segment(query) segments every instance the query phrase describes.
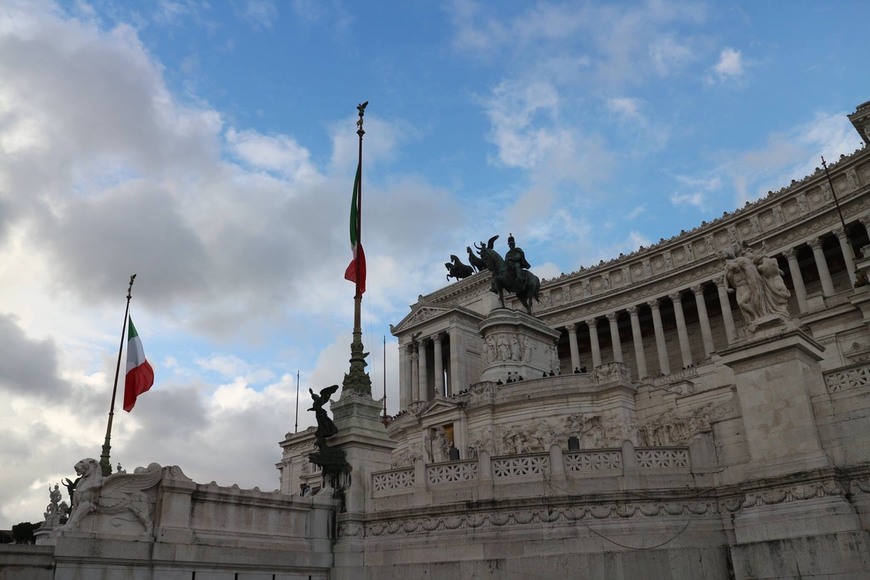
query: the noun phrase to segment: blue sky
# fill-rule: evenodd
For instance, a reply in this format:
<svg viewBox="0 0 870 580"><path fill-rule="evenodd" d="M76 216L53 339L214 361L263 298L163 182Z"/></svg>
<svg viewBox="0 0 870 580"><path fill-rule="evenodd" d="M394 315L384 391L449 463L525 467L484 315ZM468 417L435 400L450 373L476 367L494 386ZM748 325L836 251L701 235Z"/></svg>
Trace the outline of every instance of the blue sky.
<svg viewBox="0 0 870 580"><path fill-rule="evenodd" d="M131 413L116 415L112 458L130 468L151 463L176 464L197 481L276 489L279 440L294 427L296 372L300 370L303 390L341 382L349 354L353 286L341 278L348 261L347 214L357 154L356 105L366 99L363 239L370 267L362 321L376 391L384 385L383 336L387 336L387 381L391 413L396 410L397 355L388 325L400 321L417 297L445 285L443 262L475 241L513 232L539 277L554 277L680 233L812 172L822 154L831 160L862 145L845 116L870 97L865 30L870 7L866 2L413 2L269 1L60 2L7 0L0 5L0 309L0 466L0 527L41 518L49 485L69 476L78 458L100 455L129 274L138 273L131 311L158 381ZM301 398L300 429L314 422Z"/></svg>

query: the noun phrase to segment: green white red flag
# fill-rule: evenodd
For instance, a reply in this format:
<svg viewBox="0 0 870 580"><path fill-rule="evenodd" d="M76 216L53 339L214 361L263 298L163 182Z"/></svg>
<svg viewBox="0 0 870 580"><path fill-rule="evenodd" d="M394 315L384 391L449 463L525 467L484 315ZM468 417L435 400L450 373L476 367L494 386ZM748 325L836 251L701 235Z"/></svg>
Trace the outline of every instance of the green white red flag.
<svg viewBox="0 0 870 580"><path fill-rule="evenodd" d="M360 229L361 231L360 215L361 193L360 189L361 177L361 162L357 169L354 183L350 215L350 241L353 258L346 270L344 276L346 280L356 283L356 294L360 296L365 292L366 286L366 264L364 251L361 242Z"/></svg>
<svg viewBox="0 0 870 580"><path fill-rule="evenodd" d="M138 396L148 391L154 382L154 373L152 367L145 358L144 350L136 329L131 319L129 319L128 331L127 360L123 409L128 412L132 411Z"/></svg>

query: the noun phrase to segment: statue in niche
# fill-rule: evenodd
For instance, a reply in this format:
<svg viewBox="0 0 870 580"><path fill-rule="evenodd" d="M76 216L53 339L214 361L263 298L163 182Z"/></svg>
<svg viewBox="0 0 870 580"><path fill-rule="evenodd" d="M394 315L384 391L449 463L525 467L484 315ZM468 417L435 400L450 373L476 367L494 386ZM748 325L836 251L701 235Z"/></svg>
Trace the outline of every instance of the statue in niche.
<svg viewBox="0 0 870 580"><path fill-rule="evenodd" d="M498 338L497 342L498 354L498 360L505 361L510 360L510 348L507 341L506 337L502 335Z"/></svg>
<svg viewBox="0 0 870 580"><path fill-rule="evenodd" d="M857 173L855 169L851 169L846 172L850 190L855 190L861 187L860 185Z"/></svg>
<svg viewBox="0 0 870 580"><path fill-rule="evenodd" d="M485 363L488 364L493 362L497 360L497 349L495 340L492 336L488 336L486 340L486 350Z"/></svg>
<svg viewBox="0 0 870 580"><path fill-rule="evenodd" d="M790 294L783 281L781 272L775 259L757 253L746 245L735 246L735 251L723 252L725 276L728 291L734 293L749 330L753 332L759 323L770 318L789 318L787 305Z"/></svg>
<svg viewBox="0 0 870 580"><path fill-rule="evenodd" d="M689 262L694 261L695 258L694 253L694 248L691 242L684 245L684 247L686 255L686 260Z"/></svg>
<svg viewBox="0 0 870 580"><path fill-rule="evenodd" d="M796 197L800 214L803 215L807 214L809 211L809 206L806 197L805 193L799 193Z"/></svg>
<svg viewBox="0 0 870 580"><path fill-rule="evenodd" d="M436 427L429 442L431 449L430 457L433 462L437 463L447 461L449 458L449 450L451 446L446 437L446 433L444 427Z"/></svg>
<svg viewBox="0 0 870 580"><path fill-rule="evenodd" d="M153 529L151 517L151 502L144 492L158 483L162 476L162 470L158 464L152 464L147 468L137 468L133 474L114 474L104 479L99 463L94 458L85 458L76 463L74 468L79 477L76 484L72 508L69 518L65 525L56 529L55 533L59 535L66 531L79 528L86 517L99 514L118 515L128 512L145 528L144 535L150 536ZM112 521L112 526L121 526L122 517Z"/></svg>
<svg viewBox="0 0 870 580"><path fill-rule="evenodd" d="M457 280L466 278L474 274L474 269L470 266L461 262L461 260L455 255L450 255L451 262L444 263L448 273L447 273L446 277L449 282L451 277L456 278Z"/></svg>
<svg viewBox="0 0 870 580"><path fill-rule="evenodd" d="M528 270L530 266L525 257L524 251L516 245L512 234L508 239L509 249L504 258L493 249L494 242L499 236L493 236L486 246L474 244L481 258L492 273L491 292L498 294L501 306L505 307L503 292L506 290L514 294L530 315L532 311L532 300L540 302L540 279Z"/></svg>
<svg viewBox="0 0 870 580"><path fill-rule="evenodd" d="M318 395L309 387L309 391L313 400L313 406L308 410L315 412L317 427L315 432L316 442L317 446L322 449L326 444L324 440L338 434L338 429L323 407L329 402L330 398L338 389L339 385L333 385L322 389Z"/></svg>

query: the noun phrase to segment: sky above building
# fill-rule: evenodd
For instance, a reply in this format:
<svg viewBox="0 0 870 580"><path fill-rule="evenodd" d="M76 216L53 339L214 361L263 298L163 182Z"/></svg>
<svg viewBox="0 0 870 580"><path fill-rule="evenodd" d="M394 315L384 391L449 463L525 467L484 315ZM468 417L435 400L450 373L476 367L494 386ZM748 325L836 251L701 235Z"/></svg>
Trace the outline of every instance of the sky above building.
<svg viewBox="0 0 870 580"><path fill-rule="evenodd" d="M82 457L98 457L103 444L130 274L137 274L130 311L157 379L130 414L115 409L111 459L130 469L153 462L178 466L197 482L277 489L281 439L297 427L313 425L308 391L341 382L347 369L353 317L353 285L342 278L351 256L347 220L357 159L356 105L366 100L363 179L363 235L369 273L361 320L376 397L386 386L389 412L397 412L398 352L388 326L401 320L418 297L446 285L444 262L476 242L513 233L539 277L551 278L671 237L812 173L822 155L833 160L862 146L846 115L870 98L866 28L870 3L813 1L775 2L635 2L285 1L91 1L3 0L0 11L0 528L42 519L49 487L74 474L72 467Z"/></svg>

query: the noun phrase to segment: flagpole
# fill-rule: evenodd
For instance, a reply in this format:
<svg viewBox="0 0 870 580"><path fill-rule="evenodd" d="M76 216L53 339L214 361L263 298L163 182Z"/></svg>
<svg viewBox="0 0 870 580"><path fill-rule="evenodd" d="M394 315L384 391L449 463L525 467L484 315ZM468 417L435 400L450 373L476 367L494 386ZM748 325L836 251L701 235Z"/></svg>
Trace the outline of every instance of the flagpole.
<svg viewBox="0 0 870 580"><path fill-rule="evenodd" d="M383 421L386 426L387 419L387 403L386 380L386 376L387 372L386 367L386 337L384 334L383 339L383 402Z"/></svg>
<svg viewBox="0 0 870 580"><path fill-rule="evenodd" d="M365 103L358 105L358 111L359 119L357 123L358 128L357 133L359 137L358 146L358 170L359 168L357 199L357 221L356 225L357 239L357 247L362 248L361 234L362 212L362 194L363 190L362 183L363 137L365 133L363 126L363 120L365 109L368 103L367 100ZM360 291L361 269L362 260L357 258L355 262L356 273L355 294L354 325L354 341L359 333L361 344L361 306L362 294Z"/></svg>
<svg viewBox="0 0 870 580"><path fill-rule="evenodd" d="M372 397L371 380L365 369L367 365L365 359L368 354L364 352L361 324L362 276L362 261L363 247L361 241L362 189L362 151L364 131L363 127L364 113L369 101L365 101L357 106L359 118L357 122L359 140L358 151L358 174L355 179L359 181L355 184L357 201L356 228L356 241L358 252L355 256L355 284L353 337L351 347L350 368L343 381L341 399L347 394L354 394L370 398Z"/></svg>
<svg viewBox="0 0 870 580"><path fill-rule="evenodd" d="M296 416L294 428L294 433L298 433L298 422L299 400L299 381L300 373L297 369L297 378L296 401Z"/></svg>
<svg viewBox="0 0 870 580"><path fill-rule="evenodd" d="M113 389L108 417L107 427L105 439L102 449L100 464L103 477L108 477L112 471L110 460L110 441L116 397L121 359L125 336L127 332L127 323L129 312L130 303L132 296L132 288L136 275L134 273L130 278L126 300L126 305L117 362Z"/></svg>

